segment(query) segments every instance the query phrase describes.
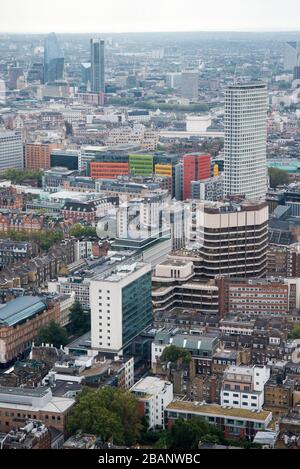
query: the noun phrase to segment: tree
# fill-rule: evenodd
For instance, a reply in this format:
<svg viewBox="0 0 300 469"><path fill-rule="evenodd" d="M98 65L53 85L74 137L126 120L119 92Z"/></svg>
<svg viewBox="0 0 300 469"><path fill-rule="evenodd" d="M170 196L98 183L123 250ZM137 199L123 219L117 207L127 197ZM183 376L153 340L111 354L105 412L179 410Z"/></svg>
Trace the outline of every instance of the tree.
<svg viewBox="0 0 300 469"><path fill-rule="evenodd" d="M202 419L198 418L194 418L188 421L180 419L175 422L171 429L170 434L170 447L173 449L197 449L200 440L203 441L207 441L215 443L221 442L223 438L223 434L215 427L209 424Z"/></svg>
<svg viewBox="0 0 300 469"><path fill-rule="evenodd" d="M289 181L289 177L287 172L278 168L269 168L270 186L271 188L276 189L279 185L283 185L288 183Z"/></svg>
<svg viewBox="0 0 300 469"><path fill-rule="evenodd" d="M90 314L85 313L81 304L78 301L74 302L74 303L70 309L70 323L68 327L70 333L76 335L80 335L84 334L90 330Z"/></svg>
<svg viewBox="0 0 300 469"><path fill-rule="evenodd" d="M133 445L137 442L140 436L142 428L141 419L138 413L137 401L134 395L127 391L109 386L96 389L85 388L76 398L76 402L68 421L68 431L71 435L80 431L93 434L105 441L113 440L114 443L119 444Z"/></svg>
<svg viewBox="0 0 300 469"><path fill-rule="evenodd" d="M66 330L53 320L49 324L43 327L39 330L38 335L36 340L36 344L39 345L43 343L53 344L54 347L59 348L61 345L64 346L68 343L68 336Z"/></svg>
<svg viewBox="0 0 300 469"><path fill-rule="evenodd" d="M165 348L161 356L160 360L162 363L166 362L170 362L175 363L180 359L182 359L183 363L188 364L190 363L191 359L191 354L187 351L181 348L172 345L170 346Z"/></svg>
<svg viewBox="0 0 300 469"><path fill-rule="evenodd" d="M28 180L34 181L38 181L38 185L41 186L42 180L42 172L40 171L36 171L27 169L23 170L19 170L12 168L5 170L4 177L12 182L12 184L20 184L25 181Z"/></svg>
<svg viewBox="0 0 300 469"><path fill-rule="evenodd" d="M75 237L75 238L90 237L96 237L97 235L96 228L91 226L83 226L80 224L76 224L72 226L69 231L69 235Z"/></svg>
<svg viewBox="0 0 300 469"><path fill-rule="evenodd" d="M300 326L295 326L292 331L291 334L291 338L294 339L300 339Z"/></svg>

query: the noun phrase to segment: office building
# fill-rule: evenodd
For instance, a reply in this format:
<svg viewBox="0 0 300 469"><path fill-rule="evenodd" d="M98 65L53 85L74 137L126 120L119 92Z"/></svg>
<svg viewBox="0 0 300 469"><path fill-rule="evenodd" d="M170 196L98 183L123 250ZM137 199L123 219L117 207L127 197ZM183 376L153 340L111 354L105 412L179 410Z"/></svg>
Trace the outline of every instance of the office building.
<svg viewBox="0 0 300 469"><path fill-rule="evenodd" d="M223 383L221 393L221 406L226 406L238 409L261 411L264 404L264 387L270 377L270 369L265 366L254 366L250 367L244 366L230 366L225 371L223 377Z"/></svg>
<svg viewBox="0 0 300 469"><path fill-rule="evenodd" d="M199 91L199 76L198 71L194 70L187 70L182 72L181 77L181 96L191 101L198 101Z"/></svg>
<svg viewBox="0 0 300 469"><path fill-rule="evenodd" d="M296 67L300 65L300 43L296 41L290 41L285 44L284 59L284 67L285 71L290 71L290 72L294 70L294 67Z"/></svg>
<svg viewBox="0 0 300 469"><path fill-rule="evenodd" d="M0 79L0 105L5 105L6 101L6 84L4 80Z"/></svg>
<svg viewBox="0 0 300 469"><path fill-rule="evenodd" d="M86 85L91 84L91 63L89 62L87 63L81 63L80 67L81 79L82 83Z"/></svg>
<svg viewBox="0 0 300 469"><path fill-rule="evenodd" d="M140 155L142 154L131 154L133 155L129 155L129 170L131 175L136 176L152 176L154 167L154 156L150 154Z"/></svg>
<svg viewBox="0 0 300 469"><path fill-rule="evenodd" d="M224 146L225 168L225 195L241 195L249 199L265 198L267 190L266 136L267 110L267 89L264 83L256 82L246 84L238 84L228 87L225 93L225 142Z"/></svg>
<svg viewBox="0 0 300 469"><path fill-rule="evenodd" d="M120 352L127 346L151 323L152 319L151 278L151 266L140 263L132 263L127 265L121 265L91 281L90 286L90 293L92 344L92 348L107 351Z"/></svg>
<svg viewBox="0 0 300 469"><path fill-rule="evenodd" d="M191 183L194 181L202 181L210 178L211 172L211 156L203 154L192 154L183 156L183 197L185 201L191 198Z"/></svg>
<svg viewBox="0 0 300 469"><path fill-rule="evenodd" d="M34 82L44 83L44 64L39 62L35 63L34 62L28 72L27 77L27 82L30 83L36 83Z"/></svg>
<svg viewBox="0 0 300 469"><path fill-rule="evenodd" d="M57 149L57 145L56 144L56 149L52 150L50 154L50 164L51 168L59 167L63 167L68 169L72 171L75 170L75 171L79 169L81 155L79 150L63 150Z"/></svg>
<svg viewBox="0 0 300 469"><path fill-rule="evenodd" d="M21 170L24 168L23 155L23 147L21 134L18 132L10 131L6 130L2 131L0 129L0 175L3 175L7 169L14 169Z"/></svg>
<svg viewBox="0 0 300 469"><path fill-rule="evenodd" d="M221 176L210 178L203 181L191 181L191 199L195 200L210 201L219 201L223 199L224 195L224 178Z"/></svg>
<svg viewBox="0 0 300 469"><path fill-rule="evenodd" d="M215 280L219 288L220 315L223 317L229 314L247 315L247 317L263 317L268 318L276 316L282 318L294 311L299 311L299 288L300 284L298 279L269 278L257 279L241 279L232 277L228 278L221 277Z"/></svg>
<svg viewBox="0 0 300 469"><path fill-rule="evenodd" d="M55 33L51 33L46 37L44 45L44 77L45 83L51 83L57 81L62 80L64 75L64 57L62 52L57 38Z"/></svg>
<svg viewBox="0 0 300 469"><path fill-rule="evenodd" d="M172 257L180 259L185 258L193 261L197 278L205 277L214 279L216 275L224 275L244 277L261 277L265 275L267 264L267 254L269 238L268 229L268 207L264 201L258 203L247 201L231 202L194 203L192 209L195 215L192 219L190 231L190 237L187 248L173 253Z"/></svg>
<svg viewBox="0 0 300 469"><path fill-rule="evenodd" d="M48 427L50 426L62 432L66 431L65 430L68 416L75 402L74 398L62 397L58 397L52 394L51 388L46 387L30 388L4 387L0 387L0 411L1 415L0 424L0 432L8 432L16 428L23 427L28 419L38 420Z"/></svg>
<svg viewBox="0 0 300 469"><path fill-rule="evenodd" d="M26 143L25 148L25 165L26 169L37 171L44 170L49 170L51 167L50 155L52 149L56 148L61 145L54 143L47 143L37 142L35 143Z"/></svg>
<svg viewBox="0 0 300 469"><path fill-rule="evenodd" d="M105 52L105 41L98 39L91 39L90 43L91 47L91 91L94 93L105 93L105 60L104 56Z"/></svg>
<svg viewBox="0 0 300 469"><path fill-rule="evenodd" d="M23 68L22 68L18 66L12 66L9 68L8 77L8 85L9 89L13 90L17 89L18 82L19 78L23 77Z"/></svg>
<svg viewBox="0 0 300 469"><path fill-rule="evenodd" d="M219 315L219 288L213 280L206 282L198 282L194 281L194 267L191 261L169 259L164 262L156 266L154 274L152 278L153 285L152 296L154 313L163 313L174 310L176 308L181 308L193 310L197 310L210 315Z"/></svg>

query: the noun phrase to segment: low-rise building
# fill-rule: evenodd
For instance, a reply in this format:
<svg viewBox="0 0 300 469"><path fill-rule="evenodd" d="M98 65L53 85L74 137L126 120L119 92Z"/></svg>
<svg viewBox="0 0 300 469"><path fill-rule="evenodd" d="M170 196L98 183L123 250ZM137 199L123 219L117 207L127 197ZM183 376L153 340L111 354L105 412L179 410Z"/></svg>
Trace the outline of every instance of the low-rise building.
<svg viewBox="0 0 300 469"><path fill-rule="evenodd" d="M252 440L258 431L269 429L272 421L272 412L262 410L258 412L243 409L228 408L218 405L210 405L197 402L181 401L175 401L167 406L165 413L166 424L170 429L176 420L181 418L188 420L197 417L205 420L206 422L215 426L224 433L225 438L231 438L244 439L248 438Z"/></svg>
<svg viewBox="0 0 300 469"><path fill-rule="evenodd" d="M173 384L155 377L147 377L142 379L131 388L131 392L135 394L139 402L139 411L141 415L146 417L148 426L148 430L153 430L157 428L164 428L164 412L166 408L173 400Z"/></svg>
<svg viewBox="0 0 300 469"><path fill-rule="evenodd" d="M0 387L0 432L7 432L19 427L23 427L25 422L29 419L40 420L44 425L53 427L63 432L65 431L66 424L69 413L75 402L75 400L71 398L53 396L51 389L47 387L29 388L7 388Z"/></svg>
<svg viewBox="0 0 300 469"><path fill-rule="evenodd" d="M52 320L59 321L60 313L60 309L59 302L55 301L49 302L40 297L26 296L22 296L10 301L0 309L0 364L6 364L15 359L30 348L32 342L37 335L40 328L46 325Z"/></svg>
<svg viewBox="0 0 300 469"><path fill-rule="evenodd" d="M237 409L244 409L252 411L260 411L264 404L264 387L270 376L270 369L264 366L230 366L225 370L223 377L223 384L221 392L221 405L231 407Z"/></svg>

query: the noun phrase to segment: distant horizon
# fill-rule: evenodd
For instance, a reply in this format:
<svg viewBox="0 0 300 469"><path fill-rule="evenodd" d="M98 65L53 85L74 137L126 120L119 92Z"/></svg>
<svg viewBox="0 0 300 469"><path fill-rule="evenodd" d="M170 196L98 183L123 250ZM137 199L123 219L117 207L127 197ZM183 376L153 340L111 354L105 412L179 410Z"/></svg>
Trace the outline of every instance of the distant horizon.
<svg viewBox="0 0 300 469"><path fill-rule="evenodd" d="M221 32L233 33L285 32L300 31L300 4L299 0L270 0L217 0L184 0L152 0L148 2L141 0L114 0L113 4L97 0L67 0L16 0L12 2L2 2L0 20L0 31L5 34L45 34L51 31L55 31L59 34L91 34L97 30L102 34L158 33Z"/></svg>
<svg viewBox="0 0 300 469"><path fill-rule="evenodd" d="M58 31L52 30L46 31L4 31L0 30L0 34L15 35L47 35L53 32L58 35L75 35L73 34L84 35L102 34L109 35L134 34L167 34L169 33L174 34L213 33L281 33L300 33L300 25L299 28L281 29L270 29L266 28L262 29L216 29L182 30L166 30L148 31L144 30L136 31L106 31L101 32L93 31Z"/></svg>

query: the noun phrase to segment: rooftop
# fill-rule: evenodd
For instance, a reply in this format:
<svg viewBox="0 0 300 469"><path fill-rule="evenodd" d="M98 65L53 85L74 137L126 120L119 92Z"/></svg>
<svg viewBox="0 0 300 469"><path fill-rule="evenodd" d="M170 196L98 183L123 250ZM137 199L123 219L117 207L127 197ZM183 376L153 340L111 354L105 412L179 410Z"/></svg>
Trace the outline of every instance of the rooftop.
<svg viewBox="0 0 300 469"><path fill-rule="evenodd" d="M189 401L174 401L167 406L166 410L170 411L185 412L190 412L196 414L213 415L222 416L226 418L230 417L235 418L246 419L252 421L256 421L263 422L271 416L271 412L265 411L263 410L259 412L253 412L249 410L242 409L228 408L223 408L222 406L218 405L201 404Z"/></svg>
<svg viewBox="0 0 300 469"><path fill-rule="evenodd" d="M22 321L43 311L47 308L46 304L40 297L26 296L22 296L10 301L10 302L0 307L0 325L7 326L12 326Z"/></svg>

